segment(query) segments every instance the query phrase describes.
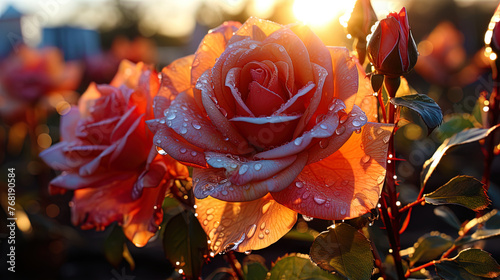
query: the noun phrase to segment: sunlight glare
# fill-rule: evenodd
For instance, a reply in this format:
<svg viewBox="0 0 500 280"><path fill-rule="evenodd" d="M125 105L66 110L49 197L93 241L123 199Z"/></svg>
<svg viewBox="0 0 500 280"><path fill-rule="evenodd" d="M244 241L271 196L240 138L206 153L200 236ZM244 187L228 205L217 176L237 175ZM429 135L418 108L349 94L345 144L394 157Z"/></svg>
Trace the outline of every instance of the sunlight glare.
<svg viewBox="0 0 500 280"><path fill-rule="evenodd" d="M330 23L341 15L347 10L352 8L355 1L351 0L336 1L330 0L295 0L293 6L293 12L295 17L300 21L306 24L314 26L319 26L324 25Z"/></svg>

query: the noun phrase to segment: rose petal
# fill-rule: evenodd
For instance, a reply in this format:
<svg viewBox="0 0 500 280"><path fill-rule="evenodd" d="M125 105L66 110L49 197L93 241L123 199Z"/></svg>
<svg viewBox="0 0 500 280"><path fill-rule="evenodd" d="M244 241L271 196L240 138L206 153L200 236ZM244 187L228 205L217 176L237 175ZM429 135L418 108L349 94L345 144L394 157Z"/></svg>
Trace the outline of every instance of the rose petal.
<svg viewBox="0 0 500 280"><path fill-rule="evenodd" d="M167 66L163 68L160 74L161 78L161 84L157 94L154 99L154 115L157 119L163 117L165 111L170 105L173 99L180 93L192 87L191 82L191 66L195 55L191 55L176 60Z"/></svg>
<svg viewBox="0 0 500 280"><path fill-rule="evenodd" d="M249 145L247 141L233 126L226 117L221 112L217 104L214 102L215 98L213 92L212 84L209 79L204 78L209 75L209 71L205 72L200 79L199 86L202 92L202 99L203 105L206 111L208 116L212 123L223 136L228 139L228 141L238 146L240 152L237 154L243 154L252 152L253 150Z"/></svg>
<svg viewBox="0 0 500 280"><path fill-rule="evenodd" d="M235 114L239 116L254 117L253 113L247 106L243 100L242 95L239 90L239 82L240 78L241 68L235 68L237 67L231 69L226 77L225 85L231 90L232 95L234 99L235 109Z"/></svg>
<svg viewBox="0 0 500 280"><path fill-rule="evenodd" d="M175 159L186 164L190 166L203 167L207 166L202 149L193 145L189 143L183 138L179 135L163 125L159 124L162 120L155 119L157 120L151 120L146 122L150 128L154 126L155 135L153 139L154 145L161 148L163 152L169 155Z"/></svg>
<svg viewBox="0 0 500 280"><path fill-rule="evenodd" d="M80 98L78 102L78 109L80 113L81 117L81 119L83 119L89 116L90 114L89 110L91 106L96 102L94 101L102 96L102 95L100 91L97 88L96 84L92 82L88 87L87 89Z"/></svg>
<svg viewBox="0 0 500 280"><path fill-rule="evenodd" d="M110 85L114 87L118 87L121 85L125 85L130 88L137 88L138 82L143 70L147 67L141 62L135 64L130 61L126 60L122 60L119 65L118 70L110 84Z"/></svg>
<svg viewBox="0 0 500 280"><path fill-rule="evenodd" d="M262 148L272 147L291 140L294 130L301 116L302 115L294 115L292 116L281 116L259 117L254 118L250 117L237 117L230 119L230 120L252 145Z"/></svg>
<svg viewBox="0 0 500 280"><path fill-rule="evenodd" d="M62 116L61 115L60 128L60 133L61 135L60 140L62 141L66 141L70 142L76 140L75 129L80 119L80 113L77 107L72 106L69 112Z"/></svg>
<svg viewBox="0 0 500 280"><path fill-rule="evenodd" d="M72 222L76 225L80 225L82 229L86 229L95 228L99 230L103 229L111 223L116 221L123 227L125 235L138 247L144 246L157 230L162 220L162 215L161 204L164 198L166 190L169 185L166 184L160 187L150 188L145 188L141 198L132 201L131 192L136 176L129 179L115 182L99 188L83 189L75 191L73 200L72 215Z"/></svg>
<svg viewBox="0 0 500 280"><path fill-rule="evenodd" d="M82 165L89 162L92 158L89 158L88 152L78 153L68 153L67 148L70 143L63 141L51 146L40 153L39 156L48 166L55 170L67 171L72 170L76 170Z"/></svg>
<svg viewBox="0 0 500 280"><path fill-rule="evenodd" d="M232 184L227 178L223 169L194 169L193 173L194 191L195 196L200 199L210 196L227 201L248 201L257 199L264 196L269 192L274 192L282 190L288 186L303 169L307 160L307 154L304 153L299 155L293 163L282 171L267 179L262 181L251 182L244 186Z"/></svg>
<svg viewBox="0 0 500 280"><path fill-rule="evenodd" d="M54 191L58 191L55 193L60 193L69 190L74 190L86 188L99 188L106 185L116 182L124 181L134 176L134 174L129 172L114 171L101 174L95 174L91 176L81 176L80 174L73 172L64 172L50 182L50 188L51 194L55 194Z"/></svg>
<svg viewBox="0 0 500 280"><path fill-rule="evenodd" d="M380 42L378 60L378 67L381 67L382 64L392 51L397 46L399 38L399 33L400 25L398 21L393 17L389 17L384 20L380 20L379 24L381 28L381 38L384 38Z"/></svg>
<svg viewBox="0 0 500 280"><path fill-rule="evenodd" d="M385 139L390 137L393 127L389 125L376 123L370 123L363 127L361 134L353 134L348 142L343 145L337 152L319 162L307 165L291 186L280 192L272 193L274 199L280 203L302 214L313 217L330 220L338 220L356 217L366 213L376 206L385 177L388 143ZM364 149L359 148L362 144Z"/></svg>
<svg viewBox="0 0 500 280"><path fill-rule="evenodd" d="M132 170L145 163L151 147L151 138L147 137L146 133L147 129L144 120L144 116L142 115L137 118L130 126L126 134L114 143L117 143L116 147L109 161L110 168L121 170Z"/></svg>
<svg viewBox="0 0 500 280"><path fill-rule="evenodd" d="M346 106L346 111L350 111L356 99L357 94L358 90L358 71L356 63L352 60L348 49L343 47L328 47L332 60L334 75L334 83L333 81L334 89L334 98L337 98L343 100Z"/></svg>
<svg viewBox="0 0 500 280"><path fill-rule="evenodd" d="M313 146L308 150L309 154L309 159L308 164L318 161L329 156L343 146L344 144L349 138L353 132L361 129L361 127L367 123L367 118L364 113L358 106L354 105L350 113L346 116L341 118L339 125L332 136L324 139Z"/></svg>
<svg viewBox="0 0 500 280"><path fill-rule="evenodd" d="M193 98L185 93L181 93L167 110L164 118L165 124L164 125L170 128L193 145L205 150L215 151L235 154L239 154L240 151L238 147L234 145L229 141L224 140L225 137L217 130L207 118L202 116L196 106Z"/></svg>
<svg viewBox="0 0 500 280"><path fill-rule="evenodd" d="M368 119L368 122L378 122L378 112L377 114L378 109L377 105L378 103L377 99L373 94L373 90L371 84L370 77L366 76L366 75L361 65L357 63L359 81L358 92L356 96L355 105L361 108L361 109L366 115Z"/></svg>
<svg viewBox="0 0 500 280"><path fill-rule="evenodd" d="M255 17L249 17L245 22L236 32L237 35L244 36L249 36L253 40L262 41L262 35L267 36L280 29L284 27L277 23L271 21L265 20Z"/></svg>
<svg viewBox="0 0 500 280"><path fill-rule="evenodd" d="M243 161L238 157L217 153L209 152L205 152L207 163L214 168L224 168L226 171L226 175L233 184L239 185L243 185L253 181L259 181L268 178L289 166L296 160L297 156L295 155L278 159L268 160L247 161Z"/></svg>
<svg viewBox="0 0 500 280"><path fill-rule="evenodd" d="M296 154L308 148L314 139L328 138L334 134L339 124L339 119L338 112L346 107L341 100L336 100L331 105L331 110L325 115L324 119L317 124L314 128L304 133L300 137L294 138L294 140L276 148L258 153L254 156L255 158L268 159L285 157Z"/></svg>
<svg viewBox="0 0 500 280"><path fill-rule="evenodd" d="M246 103L252 112L257 116L270 116L285 103L283 99L277 94L264 87L256 82L254 81L250 83L249 90L249 94Z"/></svg>
<svg viewBox="0 0 500 280"><path fill-rule="evenodd" d="M255 201L230 203L209 197L201 200L196 200L198 219L204 230L207 234L210 241L210 249L216 254L226 249L242 252L249 250L255 250L264 248L274 243L287 233L294 225L297 219L297 214L293 211L277 203L268 195Z"/></svg>
<svg viewBox="0 0 500 280"><path fill-rule="evenodd" d="M201 75L207 70L211 68L215 65L216 61L226 49L226 45L229 40L241 25L239 22L225 22L220 26L214 29L210 30L208 34L202 40L194 56L191 72L191 85L194 86Z"/></svg>

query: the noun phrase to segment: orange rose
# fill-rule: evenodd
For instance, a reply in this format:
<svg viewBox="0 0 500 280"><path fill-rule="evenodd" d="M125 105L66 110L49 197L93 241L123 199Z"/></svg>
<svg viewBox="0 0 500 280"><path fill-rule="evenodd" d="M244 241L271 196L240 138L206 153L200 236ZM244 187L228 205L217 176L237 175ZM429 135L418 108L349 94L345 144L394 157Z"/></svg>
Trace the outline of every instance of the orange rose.
<svg viewBox="0 0 500 280"><path fill-rule="evenodd" d="M24 46L20 46L18 50L12 54L0 63L0 114L6 119L13 120L20 115L24 115L26 110L41 99L49 95L57 92L62 93L69 90L74 90L78 87L81 77L81 70L77 64L73 63L65 63L61 52L55 48L47 48L39 50L34 49Z"/></svg>
<svg viewBox="0 0 500 280"><path fill-rule="evenodd" d="M157 154L152 143L153 135L146 129L145 120L153 118L152 105L153 98L158 89L159 83L156 72L141 63L135 65L127 61L123 61L117 74L110 85L90 85L79 101L78 107L73 109L61 119L61 141L39 155L51 168L64 171L50 183L50 192L54 194L74 190L74 196L72 206L72 220L75 225L80 225L84 229L94 228L101 229L115 221L122 225L126 236L137 246L143 246L153 236L162 220L161 206L167 190L172 184L175 178L184 178L188 176L187 169L169 157L163 157Z"/></svg>
<svg viewBox="0 0 500 280"><path fill-rule="evenodd" d="M373 97L367 83L347 49L325 46L308 27L300 25L285 26L252 17L242 25L231 21L211 31L204 38L195 54L178 60L164 69L161 89L155 100L155 120L148 123L155 134L154 143L175 159L193 166L194 193L197 198L198 219L210 238L211 249L216 252L229 248L240 251L263 248L279 239L294 225L298 213L324 219L341 219L360 216L376 206L384 179L388 142L392 128L378 123L366 123L374 120ZM359 106L371 112L366 114Z"/></svg>

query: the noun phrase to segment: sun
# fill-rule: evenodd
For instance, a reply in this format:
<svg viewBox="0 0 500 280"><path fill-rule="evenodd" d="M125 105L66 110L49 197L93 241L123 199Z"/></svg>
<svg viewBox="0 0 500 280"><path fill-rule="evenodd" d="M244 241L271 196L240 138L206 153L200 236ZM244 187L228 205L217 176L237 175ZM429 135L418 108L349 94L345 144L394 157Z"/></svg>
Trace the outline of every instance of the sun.
<svg viewBox="0 0 500 280"><path fill-rule="evenodd" d="M322 26L332 22L336 19L341 15L344 14L346 10L351 9L354 5L355 1L351 0L295 0L293 6L293 12L295 17L300 21L306 24L313 26Z"/></svg>

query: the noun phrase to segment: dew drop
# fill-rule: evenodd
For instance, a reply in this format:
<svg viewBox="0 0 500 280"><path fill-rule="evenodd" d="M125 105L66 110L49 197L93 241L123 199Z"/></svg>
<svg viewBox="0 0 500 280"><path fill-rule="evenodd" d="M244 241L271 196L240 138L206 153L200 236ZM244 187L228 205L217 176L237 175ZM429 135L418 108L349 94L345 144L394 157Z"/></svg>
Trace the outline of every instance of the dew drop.
<svg viewBox="0 0 500 280"><path fill-rule="evenodd" d="M356 127L362 126L361 125L362 123L358 120L353 120L352 125Z"/></svg>
<svg viewBox="0 0 500 280"><path fill-rule="evenodd" d="M327 148L329 144L329 140L326 138L319 141L319 147L323 149Z"/></svg>
<svg viewBox="0 0 500 280"><path fill-rule="evenodd" d="M214 208L210 208L206 210L206 214L209 215L207 214L211 214L216 210Z"/></svg>
<svg viewBox="0 0 500 280"><path fill-rule="evenodd" d="M345 208L342 208L340 212L341 215L345 215L347 211L346 210Z"/></svg>
<svg viewBox="0 0 500 280"><path fill-rule="evenodd" d="M237 164L233 163L231 163L230 166L231 169L235 169L239 166Z"/></svg>
<svg viewBox="0 0 500 280"><path fill-rule="evenodd" d="M167 151L166 153L161 147L156 146L156 151L157 149L158 154L163 155L167 155Z"/></svg>
<svg viewBox="0 0 500 280"><path fill-rule="evenodd" d="M368 120L367 119L366 115L362 115L358 117L360 118L359 119L362 121Z"/></svg>
<svg viewBox="0 0 500 280"><path fill-rule="evenodd" d="M191 123L194 129L195 128L197 130L201 129L201 125L196 120Z"/></svg>
<svg viewBox="0 0 500 280"><path fill-rule="evenodd" d="M199 58L197 58L193 61L192 66L193 67L197 67L200 63L200 62Z"/></svg>
<svg viewBox="0 0 500 280"><path fill-rule="evenodd" d="M208 220L204 220L203 223L203 225L207 226L209 222Z"/></svg>
<svg viewBox="0 0 500 280"><path fill-rule="evenodd" d="M193 157L197 155L197 152L195 151L191 151L191 156L193 156Z"/></svg>
<svg viewBox="0 0 500 280"><path fill-rule="evenodd" d="M359 129L355 130L356 135L357 134L360 134L361 133L361 129Z"/></svg>
<svg viewBox="0 0 500 280"><path fill-rule="evenodd" d="M305 185L301 182L296 182L295 184L297 188L301 188Z"/></svg>
<svg viewBox="0 0 500 280"><path fill-rule="evenodd" d="M385 180L385 176L382 175L377 178L377 182L378 184L382 184L384 181Z"/></svg>
<svg viewBox="0 0 500 280"><path fill-rule="evenodd" d="M324 204L326 201L327 200L321 197L316 196L315 195L314 200L318 205L321 205Z"/></svg>
<svg viewBox="0 0 500 280"><path fill-rule="evenodd" d="M156 142L157 144L161 144L161 140L159 138Z"/></svg>
<svg viewBox="0 0 500 280"><path fill-rule="evenodd" d="M386 143L388 143L390 139L390 135L386 135L388 136L383 137L383 139L382 139L384 143L388 144Z"/></svg>
<svg viewBox="0 0 500 280"><path fill-rule="evenodd" d="M228 191L224 190L221 192L223 195L228 195Z"/></svg>
<svg viewBox="0 0 500 280"><path fill-rule="evenodd" d="M176 118L176 117L175 113L174 113L170 111L166 114L166 119L168 120L172 120Z"/></svg>
<svg viewBox="0 0 500 280"><path fill-rule="evenodd" d="M250 250L248 250L244 252L246 255L249 255L253 252Z"/></svg>
<svg viewBox="0 0 500 280"><path fill-rule="evenodd" d="M210 214L206 217L206 220L211 221L214 217L214 215Z"/></svg>
<svg viewBox="0 0 500 280"><path fill-rule="evenodd" d="M257 171L261 170L262 166L262 164L258 163L257 162L254 166L254 169Z"/></svg>
<svg viewBox="0 0 500 280"><path fill-rule="evenodd" d="M160 124L165 124L165 119L162 119L160 120L159 121Z"/></svg>
<svg viewBox="0 0 500 280"><path fill-rule="evenodd" d="M186 148L182 148L179 150L181 154L183 154L187 152L187 149Z"/></svg>
<svg viewBox="0 0 500 280"><path fill-rule="evenodd" d="M181 105L181 109L185 111L189 110L188 109L185 105Z"/></svg>
<svg viewBox="0 0 500 280"><path fill-rule="evenodd" d="M379 135L383 133L381 132L385 131L381 128L377 129L376 133Z"/></svg>
<svg viewBox="0 0 500 280"><path fill-rule="evenodd" d="M185 127L181 127L180 132L179 130L179 134L186 134L187 132L187 128Z"/></svg>
<svg viewBox="0 0 500 280"><path fill-rule="evenodd" d="M270 200L269 202L268 202L262 206L262 214L266 214L270 207L272 203Z"/></svg>
<svg viewBox="0 0 500 280"><path fill-rule="evenodd" d="M345 128L344 126L340 126L342 127L338 127L335 132L337 135L340 135L344 133L346 129Z"/></svg>
<svg viewBox="0 0 500 280"><path fill-rule="evenodd" d="M249 168L248 165L244 165L246 164L242 165L241 165L238 172L240 176L241 175L242 175L247 172L248 168Z"/></svg>
<svg viewBox="0 0 500 280"><path fill-rule="evenodd" d="M261 233L257 236L261 239L265 238L264 237L264 234L262 233Z"/></svg>
<svg viewBox="0 0 500 280"><path fill-rule="evenodd" d="M254 224L252 225L248 228L247 233L248 238L250 238L255 234L257 226L255 225L257 224Z"/></svg>
<svg viewBox="0 0 500 280"><path fill-rule="evenodd" d="M308 193L307 191L303 193L302 198L305 199L306 199L310 196L309 191Z"/></svg>
<svg viewBox="0 0 500 280"><path fill-rule="evenodd" d="M322 124L321 123L320 128L325 129L329 128L328 127L326 124Z"/></svg>
<svg viewBox="0 0 500 280"><path fill-rule="evenodd" d="M297 138L294 140L294 144L298 146L302 143L302 137L298 137L300 138Z"/></svg>
<svg viewBox="0 0 500 280"><path fill-rule="evenodd" d="M348 119L348 115L347 114L343 114L340 118L339 122L342 124L346 122L345 121Z"/></svg>
<svg viewBox="0 0 500 280"><path fill-rule="evenodd" d="M264 231L266 235L269 235L270 231L271 230L267 229Z"/></svg>
<svg viewBox="0 0 500 280"><path fill-rule="evenodd" d="M257 44L250 44L249 47L251 49L255 49L257 46Z"/></svg>
<svg viewBox="0 0 500 280"><path fill-rule="evenodd" d="M266 226L266 224L264 221L260 226L260 230L264 230Z"/></svg>
<svg viewBox="0 0 500 280"><path fill-rule="evenodd" d="M361 159L361 162L364 163L368 163L370 161L371 157L371 156L365 154Z"/></svg>
<svg viewBox="0 0 500 280"><path fill-rule="evenodd" d="M313 217L308 216L304 215L302 215L302 218L307 222L309 222L313 220Z"/></svg>

